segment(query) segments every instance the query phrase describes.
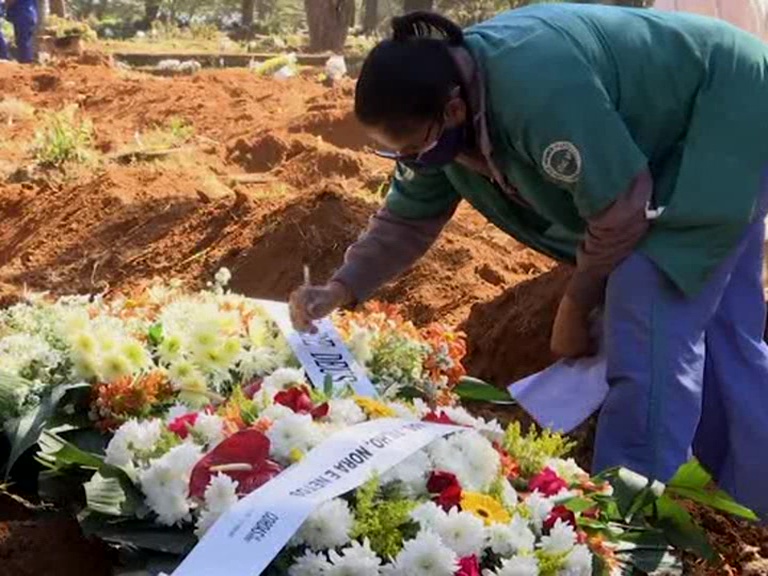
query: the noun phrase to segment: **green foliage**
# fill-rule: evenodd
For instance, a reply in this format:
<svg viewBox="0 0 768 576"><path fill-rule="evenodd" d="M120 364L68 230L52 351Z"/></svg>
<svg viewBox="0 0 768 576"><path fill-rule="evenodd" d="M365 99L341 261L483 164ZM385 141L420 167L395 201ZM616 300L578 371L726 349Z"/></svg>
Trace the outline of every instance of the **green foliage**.
<svg viewBox="0 0 768 576"><path fill-rule="evenodd" d="M463 400L468 400L483 401L492 403L509 404L515 403L506 390L500 389L480 380L469 377L463 377L453 391Z"/></svg>
<svg viewBox="0 0 768 576"><path fill-rule="evenodd" d="M738 504L727 494L715 486L711 476L696 459L693 459L680 468L673 478L668 482L666 490L668 494L675 495L736 516L755 521L759 518L750 510Z"/></svg>
<svg viewBox="0 0 768 576"><path fill-rule="evenodd" d="M401 551L403 540L412 535L408 531L413 527L409 514L415 507L417 503L402 498L386 499L381 498L379 478L374 477L361 486L356 492L355 515L355 523L351 534L352 538L366 537L370 540L371 549L382 557L394 557Z"/></svg>
<svg viewBox="0 0 768 576"><path fill-rule="evenodd" d="M563 458L571 451L575 444L559 434L546 430L541 432L531 429L526 433L522 433L520 422L513 422L508 427L504 437L503 446L518 463L523 477L529 477L539 472L550 458Z"/></svg>
<svg viewBox="0 0 768 576"><path fill-rule="evenodd" d="M569 553L567 552L556 554L548 553L542 550L538 550L534 553L538 561L538 567L540 576L557 576L557 575L563 567L566 559Z"/></svg>
<svg viewBox="0 0 768 576"><path fill-rule="evenodd" d="M37 162L43 165L61 167L68 162L83 163L93 158L93 130L92 123L87 119L79 120L77 116L78 106L69 106L58 112L51 112L46 115L42 128L36 132L34 146L34 150Z"/></svg>
<svg viewBox="0 0 768 576"><path fill-rule="evenodd" d="M98 38L96 32L91 28L87 22L68 19L69 18L61 18L54 15L51 15L46 18L45 25L45 31L57 38L63 38L77 36L89 41L94 41Z"/></svg>
<svg viewBox="0 0 768 576"><path fill-rule="evenodd" d="M284 67L289 66L287 67L295 66L295 55L290 54L273 57L254 66L253 69L254 73L258 76L263 77L271 76Z"/></svg>
<svg viewBox="0 0 768 576"><path fill-rule="evenodd" d="M194 127L186 120L180 117L173 116L169 119L165 125L156 126L144 134L137 137L138 142L142 150L166 150L172 148L176 148L185 144L194 136Z"/></svg>

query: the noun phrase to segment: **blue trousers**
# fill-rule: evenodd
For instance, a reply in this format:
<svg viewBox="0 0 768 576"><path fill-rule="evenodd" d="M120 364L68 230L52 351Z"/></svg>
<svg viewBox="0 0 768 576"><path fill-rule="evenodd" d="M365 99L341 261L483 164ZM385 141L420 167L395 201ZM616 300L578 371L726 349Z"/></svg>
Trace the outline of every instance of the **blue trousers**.
<svg viewBox="0 0 768 576"><path fill-rule="evenodd" d="M766 311L762 282L765 206L759 219L747 230L737 249L721 264L703 291L691 299L684 296L649 258L637 252L619 265L608 280L604 323L610 392L599 416L593 471L621 465L663 482L669 480L676 470L694 454L711 473L724 491L768 521L768 345L763 341Z"/></svg>
<svg viewBox="0 0 768 576"><path fill-rule="evenodd" d="M10 56L7 43L1 31L0 32L0 60L8 60ZM0 20L0 24L3 22Z"/></svg>
<svg viewBox="0 0 768 576"><path fill-rule="evenodd" d="M8 20L13 24L17 55L17 60L22 63L32 63L35 59L35 35L38 19L36 2L28 0L19 0L8 10L7 15Z"/></svg>

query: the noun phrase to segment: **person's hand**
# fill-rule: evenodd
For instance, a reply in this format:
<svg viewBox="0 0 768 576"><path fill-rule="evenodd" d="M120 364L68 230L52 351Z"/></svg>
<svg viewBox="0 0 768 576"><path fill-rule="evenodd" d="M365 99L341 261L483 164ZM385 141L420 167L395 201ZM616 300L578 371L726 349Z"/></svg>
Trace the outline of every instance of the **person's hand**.
<svg viewBox="0 0 768 576"><path fill-rule="evenodd" d="M567 295L561 300L554 323L550 346L554 355L559 358L577 358L592 355L596 352L596 344L590 333L589 310L575 302L572 298Z"/></svg>
<svg viewBox="0 0 768 576"><path fill-rule="evenodd" d="M312 323L326 316L335 310L347 304L352 301L352 294L346 286L339 282L333 281L323 286L303 286L295 291L291 296L289 305L291 321L296 331L315 333L316 329Z"/></svg>

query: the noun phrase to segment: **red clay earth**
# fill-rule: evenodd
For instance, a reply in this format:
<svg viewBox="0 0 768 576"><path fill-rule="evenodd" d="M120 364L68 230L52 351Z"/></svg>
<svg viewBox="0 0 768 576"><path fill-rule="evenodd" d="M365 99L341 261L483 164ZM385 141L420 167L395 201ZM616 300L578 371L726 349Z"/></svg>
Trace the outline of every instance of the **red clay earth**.
<svg viewBox="0 0 768 576"><path fill-rule="evenodd" d="M259 78L245 70L204 71L194 76L169 79L116 70L97 58L93 67L70 62L55 68L0 66L0 94L25 101L38 111L33 119L0 120L0 305L12 302L24 288L59 293L111 291L133 287L157 276L184 278L192 287L204 284L223 264L233 270L233 288L249 295L285 299L301 281L303 264L309 264L314 281L325 280L342 260L345 247L358 235L379 203L391 165L366 152L366 139L351 114L353 86L350 80L330 89L321 85L311 72L285 82ZM469 338L468 366L472 374L502 384L545 367L550 361L548 342L549 327L569 273L507 237L466 206L461 208L433 250L413 271L384 290L378 297L399 304L418 323L439 320L462 326ZM81 538L77 527L64 516L27 510L21 519L0 503L0 576L25 574L50 575L109 573L104 550ZM36 169L30 147L45 112L74 102L93 123L100 158L96 164L59 171ZM768 533L709 513L701 519L734 574L768 557ZM194 135L180 150L151 159L128 154L149 130L175 118L184 119L194 127ZM591 427L578 431L580 462L589 460ZM706 568L690 564L697 574L723 574L726 567ZM505 419L521 416L517 410L495 411Z"/></svg>

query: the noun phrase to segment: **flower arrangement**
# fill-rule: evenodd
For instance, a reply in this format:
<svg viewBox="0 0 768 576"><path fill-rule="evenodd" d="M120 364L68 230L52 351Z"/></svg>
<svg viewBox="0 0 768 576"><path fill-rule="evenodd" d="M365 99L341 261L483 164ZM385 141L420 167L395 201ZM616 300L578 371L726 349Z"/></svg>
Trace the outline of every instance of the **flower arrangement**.
<svg viewBox="0 0 768 576"><path fill-rule="evenodd" d="M591 575L594 553L588 535L577 523L583 511L567 507L570 502L591 495L610 495L612 488L608 482L595 483L571 460L561 459L568 443L551 443L551 453L538 452L547 465L529 477L522 477L512 447L524 453L539 437L522 435L514 425L505 432L496 422L486 422L457 406L440 408L437 414L423 401L381 401L353 396L319 398L292 369L278 369L247 395L240 390L225 404L196 409L180 404L170 406L164 414L128 420L116 429L102 456L97 471L85 486L86 494L102 495L107 470L126 479L128 490L138 496L134 507L107 510L98 502L88 501L91 513L140 518L167 527L192 527L199 537L238 500L269 481L279 481L279 474L336 431L376 418L396 416L406 420L438 421L461 425L466 429L434 442L379 477L373 477L355 492L319 505L274 563L286 567L290 576L324 574L449 576L530 574ZM66 442L49 433L40 458L55 467ZM608 546L597 549L606 566L618 565Z"/></svg>
<svg viewBox="0 0 768 576"><path fill-rule="evenodd" d="M681 565L671 541L705 555L711 552L685 510L672 496L683 496L746 517L755 517L722 494L711 490L711 479L694 461L665 487L622 469L591 478L567 455L571 446L561 435L523 431L516 422L505 428L472 415L459 404L465 347L464 336L441 325L417 328L392 307L374 304L358 312L341 312L333 320L374 383L379 397L360 397L349 389L317 389L310 385L279 328L258 301L227 292L228 271L221 271L207 291L189 292L177 283L157 282L113 298L37 296L0 312L0 416L12 444L6 474L22 452L38 443L37 457L50 481L75 474L85 490L81 518L90 531L117 545L182 554L240 499L279 477L327 439L371 420L387 418L461 426L348 493L319 505L269 566L265 574L340 576L566 576L618 574L625 570L680 572ZM153 538L130 539L150 529Z"/></svg>
<svg viewBox="0 0 768 576"><path fill-rule="evenodd" d="M147 417L178 401L197 408L226 399L235 387L256 382L280 368L299 368L285 338L257 301L225 291L230 274L224 268L210 289L192 294L177 283L158 282L108 300L100 297L70 297L53 300L42 294L0 312L0 376L0 419L16 418L32 410L58 386L84 383L92 388L89 414L99 428L110 431L129 418ZM449 405L457 400L451 391L464 373L461 362L465 349L463 337L438 324L423 331L402 319L395 309L374 305L361 312L344 312L335 317L345 337L383 396L393 398L406 388L417 389L419 394Z"/></svg>

